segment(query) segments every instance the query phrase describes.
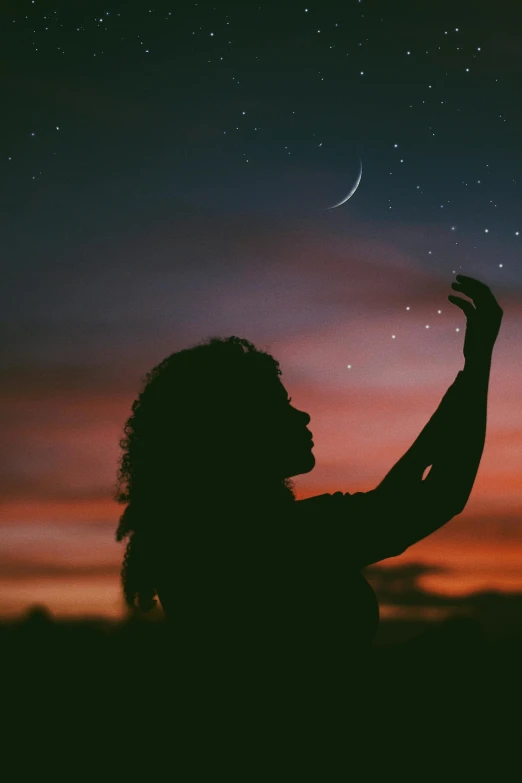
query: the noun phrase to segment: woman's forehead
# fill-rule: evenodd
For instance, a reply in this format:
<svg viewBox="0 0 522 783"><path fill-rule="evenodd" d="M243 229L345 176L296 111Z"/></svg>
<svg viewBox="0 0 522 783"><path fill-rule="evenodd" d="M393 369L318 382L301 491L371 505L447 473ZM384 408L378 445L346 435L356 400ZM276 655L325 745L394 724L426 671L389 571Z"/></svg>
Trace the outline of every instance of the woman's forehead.
<svg viewBox="0 0 522 783"><path fill-rule="evenodd" d="M262 378L264 379L259 379L255 386L256 391L264 396L269 396L274 399L288 399L288 393L283 383L277 378Z"/></svg>

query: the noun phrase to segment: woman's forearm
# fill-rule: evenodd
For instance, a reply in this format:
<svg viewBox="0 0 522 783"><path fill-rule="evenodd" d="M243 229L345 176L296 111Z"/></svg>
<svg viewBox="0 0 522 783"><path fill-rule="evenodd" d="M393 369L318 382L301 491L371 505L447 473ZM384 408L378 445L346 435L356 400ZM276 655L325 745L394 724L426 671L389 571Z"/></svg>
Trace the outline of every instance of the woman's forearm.
<svg viewBox="0 0 522 783"><path fill-rule="evenodd" d="M485 358L483 362L472 364L466 364L462 376L462 393L457 396L456 403L451 409L448 422L449 429L445 448L438 451L430 472L423 483L423 492L435 503L441 504L455 515L462 512L470 496L479 467L485 443L487 420L487 404L491 361Z"/></svg>
<svg viewBox="0 0 522 783"><path fill-rule="evenodd" d="M380 496L385 509L399 509L393 528L397 537L397 552L402 553L409 547L439 529L463 510L471 492L479 466L485 441L489 368L483 364L473 367L468 363L448 389L437 409L414 443L375 490L376 497ZM422 475L431 464L431 471L423 481Z"/></svg>
<svg viewBox="0 0 522 783"><path fill-rule="evenodd" d="M462 399L466 396L464 388L467 384L464 375L464 371L460 371L455 380L445 393L437 409L407 452L398 461L388 473L378 488L399 494L412 489L420 484L426 468L434 464L437 454L443 452L448 437L452 431L452 426L456 415L453 411L458 411L463 405Z"/></svg>

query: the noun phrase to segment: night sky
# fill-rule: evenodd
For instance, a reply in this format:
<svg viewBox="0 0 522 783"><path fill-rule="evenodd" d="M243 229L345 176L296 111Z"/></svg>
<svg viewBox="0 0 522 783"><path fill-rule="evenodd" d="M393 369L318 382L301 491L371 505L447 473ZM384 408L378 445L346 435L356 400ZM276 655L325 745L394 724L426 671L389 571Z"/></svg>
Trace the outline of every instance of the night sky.
<svg viewBox="0 0 522 783"><path fill-rule="evenodd" d="M122 615L119 575L124 546L113 539L121 508L113 499L120 438L145 373L171 353L214 335L245 337L280 361L283 381L296 406L310 413L317 467L295 479L298 499L325 492L372 490L415 439L463 365L464 314L447 300L455 273L469 274L488 284L505 312L492 363L485 451L465 513L393 561L440 566L424 576L424 588L457 597L478 589L522 590L520 348L522 317L522 108L522 7L517 3L366 0L319 4L23 2L3 4L0 12L2 107L0 141L1 345L0 616L16 616L38 601L56 615Z"/></svg>

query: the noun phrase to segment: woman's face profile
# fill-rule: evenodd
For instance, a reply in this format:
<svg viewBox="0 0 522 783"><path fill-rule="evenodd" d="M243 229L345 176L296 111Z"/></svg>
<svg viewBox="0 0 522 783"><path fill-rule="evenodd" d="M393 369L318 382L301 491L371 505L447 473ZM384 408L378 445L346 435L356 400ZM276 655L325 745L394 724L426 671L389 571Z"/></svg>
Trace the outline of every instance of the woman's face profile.
<svg viewBox="0 0 522 783"><path fill-rule="evenodd" d="M257 424L255 440L257 440L260 455L264 457L266 464L259 466L262 471L266 470L273 478L283 479L309 472L315 467L315 459L313 452L312 434L308 428L311 418L309 414L294 407L281 380L277 379L261 392L258 404L261 410Z"/></svg>

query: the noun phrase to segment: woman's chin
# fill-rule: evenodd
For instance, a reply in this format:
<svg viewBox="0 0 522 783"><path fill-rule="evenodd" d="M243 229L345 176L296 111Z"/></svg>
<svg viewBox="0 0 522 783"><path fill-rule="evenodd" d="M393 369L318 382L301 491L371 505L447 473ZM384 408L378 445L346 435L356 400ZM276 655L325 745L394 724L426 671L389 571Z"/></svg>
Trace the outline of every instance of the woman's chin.
<svg viewBox="0 0 522 783"><path fill-rule="evenodd" d="M315 466L315 457L312 452L310 446L310 450L299 459L299 461L296 460L292 473L289 473L287 477L289 478L292 476L298 475L310 472Z"/></svg>

